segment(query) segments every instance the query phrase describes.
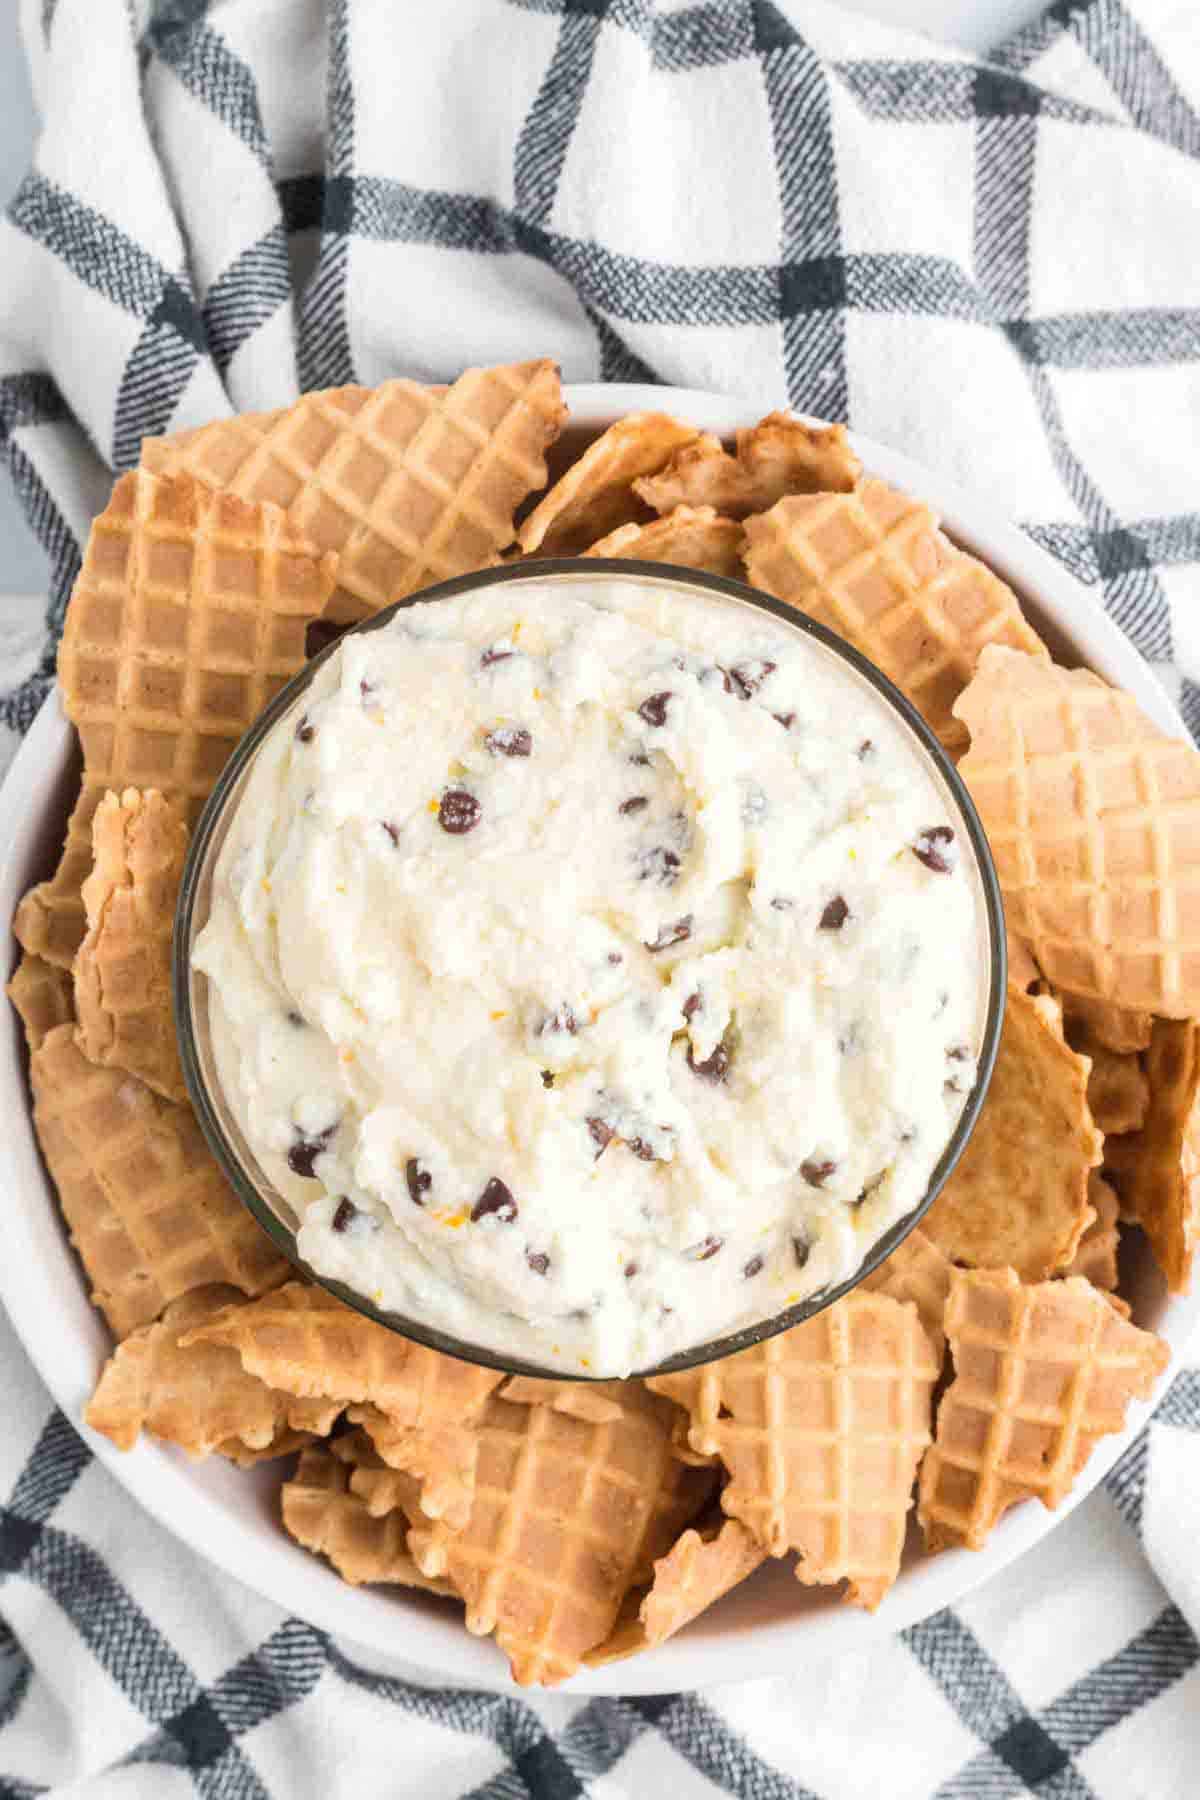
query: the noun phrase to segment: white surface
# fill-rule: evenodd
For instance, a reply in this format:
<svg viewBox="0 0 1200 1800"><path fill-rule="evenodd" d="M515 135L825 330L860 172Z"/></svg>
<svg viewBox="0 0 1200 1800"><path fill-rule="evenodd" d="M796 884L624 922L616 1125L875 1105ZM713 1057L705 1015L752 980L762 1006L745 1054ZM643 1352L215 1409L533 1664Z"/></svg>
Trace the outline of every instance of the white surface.
<svg viewBox="0 0 1200 1800"><path fill-rule="evenodd" d="M274 1519L270 1469L248 1474L214 1459L200 1466L161 1446L144 1441L126 1457L82 1426L80 1416L110 1342L67 1245L32 1133L18 1023L10 1011L8 1030L0 1034L0 1114L16 1122L0 1142L0 1189L7 1197L5 1255L0 1261L0 1298L55 1399L113 1473L154 1516L196 1550L285 1608L388 1657L401 1642L410 1661L462 1682L499 1688L509 1686L496 1650L464 1632L459 1612L422 1596L354 1590L285 1538ZM899 1583L873 1617L841 1604L833 1591L802 1590L785 1565L769 1565L678 1637L650 1655L575 1679L572 1692L634 1693L703 1686L786 1671L864 1645L954 1602L1039 1540L1095 1486L1148 1418L1150 1404L1131 1406L1127 1432L1103 1441L1064 1507L1054 1516L1030 1502L1006 1516L984 1551L922 1556L913 1540ZM982 502L895 452L854 439L869 470L929 499L959 542L981 554L1022 593L1033 618L1061 650L1125 686L1162 727L1183 737L1183 726L1141 658L1083 590L1053 561ZM72 736L55 694L39 717L0 794L0 916L7 917L26 884L51 868L75 783ZM597 430L613 416L655 403L712 430L728 431L754 416L727 399L675 390L593 386L567 389L574 422ZM1200 1320L1200 1293L1169 1300L1147 1257L1133 1271L1133 1315L1181 1349Z"/></svg>

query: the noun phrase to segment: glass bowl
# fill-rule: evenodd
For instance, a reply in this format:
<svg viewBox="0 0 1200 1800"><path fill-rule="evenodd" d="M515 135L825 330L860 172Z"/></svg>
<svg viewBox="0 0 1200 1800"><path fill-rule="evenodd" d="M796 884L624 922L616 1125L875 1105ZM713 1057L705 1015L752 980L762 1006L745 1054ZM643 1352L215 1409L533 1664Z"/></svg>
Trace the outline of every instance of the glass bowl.
<svg viewBox="0 0 1200 1800"><path fill-rule="evenodd" d="M771 596L732 579L633 559L535 559L466 575L423 590L349 629L355 633L376 632L409 605L437 603L480 588L509 584L627 580L677 589L768 613L836 659L897 716L944 798L967 846L989 941L984 964L988 986L976 1079L919 1204L885 1231L847 1281L821 1290L778 1313L636 1371L639 1376L677 1372L736 1353L805 1321L853 1289L905 1239L940 1192L966 1146L982 1106L998 1050L1006 982L1005 926L1000 891L986 837L968 793L934 734L900 691L872 663L835 634ZM208 800L193 835L181 885L173 938L173 995L182 1066L192 1104L211 1149L233 1189L282 1252L306 1278L382 1326L447 1355L505 1372L581 1382L604 1377L536 1364L460 1338L421 1321L376 1306L360 1292L317 1274L297 1252L297 1217L262 1170L221 1090L211 1040L206 976L192 968L192 947L209 914L215 865L258 750L279 720L299 707L317 671L337 649L340 637L327 645L273 700L236 748Z"/></svg>

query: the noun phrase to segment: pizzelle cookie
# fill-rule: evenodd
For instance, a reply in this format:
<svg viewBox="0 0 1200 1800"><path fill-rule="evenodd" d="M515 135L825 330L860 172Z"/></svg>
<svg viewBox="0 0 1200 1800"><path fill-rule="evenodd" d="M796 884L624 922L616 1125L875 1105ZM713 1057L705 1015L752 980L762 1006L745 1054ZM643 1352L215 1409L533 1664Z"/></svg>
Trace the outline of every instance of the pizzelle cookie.
<svg viewBox="0 0 1200 1800"><path fill-rule="evenodd" d="M753 427L736 433L736 454L727 453L718 437L707 433L679 449L658 474L639 478L633 483L636 494L661 515L681 507L710 507L734 521L765 511L788 494L851 491L863 473L860 461L849 446L844 426L810 427L782 412L773 412Z"/></svg>

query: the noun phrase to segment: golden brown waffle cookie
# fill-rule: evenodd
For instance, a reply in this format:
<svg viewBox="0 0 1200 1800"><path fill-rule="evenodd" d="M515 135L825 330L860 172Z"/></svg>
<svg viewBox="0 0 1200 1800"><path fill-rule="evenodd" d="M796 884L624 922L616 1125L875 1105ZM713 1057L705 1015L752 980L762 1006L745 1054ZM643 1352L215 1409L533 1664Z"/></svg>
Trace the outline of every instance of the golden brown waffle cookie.
<svg viewBox="0 0 1200 1800"><path fill-rule="evenodd" d="M5 990L21 1018L30 1052L37 1050L50 1031L73 1020L74 1016L72 981L67 973L35 955L24 952Z"/></svg>
<svg viewBox="0 0 1200 1800"><path fill-rule="evenodd" d="M696 1372L649 1378L647 1385L686 1406L693 1417L689 1440L698 1453L718 1453L732 1477L721 1498L725 1512L742 1521L772 1556L798 1550L797 1577L807 1585L848 1581L847 1599L874 1610L898 1574L917 1463L930 1440L930 1403L940 1364L914 1306L859 1289L798 1327Z"/></svg>
<svg viewBox="0 0 1200 1800"><path fill-rule="evenodd" d="M1098 1041L1086 1027L1076 1025L1067 1028L1066 1037L1072 1048L1089 1059L1091 1066L1088 1082L1089 1107L1096 1127L1105 1137L1139 1130L1144 1122L1149 1103L1148 1080L1137 1052L1120 1053L1112 1051Z"/></svg>
<svg viewBox="0 0 1200 1800"><path fill-rule="evenodd" d="M105 1366L84 1414L86 1422L123 1450L131 1449L143 1429L178 1446L195 1459L229 1447L257 1456L285 1454L301 1435L327 1436L339 1411L337 1402L301 1400L271 1389L244 1371L234 1351L204 1344L182 1348L179 1339L186 1330L203 1324L242 1297L229 1286L209 1286L192 1291L170 1304L159 1321L136 1331L119 1345Z"/></svg>
<svg viewBox="0 0 1200 1800"><path fill-rule="evenodd" d="M517 536L523 553L550 556L578 554L622 525L648 520L652 513L632 490L635 479L657 472L677 449L699 437L695 428L660 413L630 414L607 429L565 472L524 521Z"/></svg>
<svg viewBox="0 0 1200 1800"><path fill-rule="evenodd" d="M362 619L421 587L492 564L514 537L513 515L524 498L547 482L545 450L557 437L566 416L558 368L549 358L515 365L466 371L449 389L393 379L374 389L351 387L307 394L285 411L223 419L177 438L145 441L142 464L157 472L188 474L249 501L268 500L284 508L295 532L339 556L337 586L326 615L339 623Z"/></svg>
<svg viewBox="0 0 1200 1800"><path fill-rule="evenodd" d="M106 790L103 783L89 781L85 776L81 792L69 819L63 851L54 875L27 892L18 905L14 921L14 933L24 950L69 973L87 928L81 888L92 866L92 817Z"/></svg>
<svg viewBox="0 0 1200 1800"><path fill-rule="evenodd" d="M968 734L951 709L973 675L983 648L996 642L1044 656L1044 648L1022 614L1015 595L985 565L955 548L938 529L936 518L926 506L870 478L850 493L789 497L746 522L746 564L751 582L839 633L881 668L907 695L949 750L965 748Z"/></svg>
<svg viewBox="0 0 1200 1800"><path fill-rule="evenodd" d="M1125 1010L1108 1002L1085 998L1063 992L1059 994L1067 1026L1087 1031L1096 1042L1117 1053L1122 1054L1144 1050L1149 1046L1154 1018L1150 1013Z"/></svg>
<svg viewBox="0 0 1200 1800"><path fill-rule="evenodd" d="M1157 729L1132 698L1084 670L1067 670L994 645L981 658L977 675L954 708L972 738L961 768L988 835L1011 929L1027 940L1048 982L1069 993L1181 1019L1200 1013L1200 753Z"/></svg>
<svg viewBox="0 0 1200 1800"><path fill-rule="evenodd" d="M1193 1255L1200 1230L1200 1023L1156 1020L1145 1062L1150 1101L1141 1131L1106 1140L1105 1169L1114 1178L1124 1215L1140 1225L1172 1292L1188 1292Z"/></svg>
<svg viewBox="0 0 1200 1800"><path fill-rule="evenodd" d="M1010 932L1007 936L1007 978L1010 985L1027 992L1040 982L1041 974L1027 946L1018 938L1014 938Z"/></svg>
<svg viewBox="0 0 1200 1800"><path fill-rule="evenodd" d="M852 490L861 475L862 465L849 446L844 427L813 428L784 413L774 411L753 428L738 431L736 456L727 453L718 437L708 433L676 452L659 474L638 479L633 486L638 496L661 515L681 506L708 506L736 521L766 510L789 494Z"/></svg>
<svg viewBox="0 0 1200 1800"><path fill-rule="evenodd" d="M307 1548L328 1558L344 1579L352 1584L387 1583L415 1587L442 1594L452 1592L446 1584L424 1578L407 1550L407 1523L402 1513L395 1511L373 1517L363 1499L349 1488L354 1464L344 1459L346 1439L336 1439L331 1450L317 1444L302 1449L295 1475L281 1487L281 1518L288 1533Z"/></svg>
<svg viewBox="0 0 1200 1800"><path fill-rule="evenodd" d="M168 1302L200 1286L225 1282L248 1294L259 1294L284 1279L289 1267L224 1180L189 1109L166 1102L131 1075L87 1063L75 1042L73 1026L63 1025L50 1032L31 1060L35 1128L71 1234L92 1286L93 1297L119 1338L156 1319Z"/></svg>
<svg viewBox="0 0 1200 1800"><path fill-rule="evenodd" d="M508 1379L499 1396L515 1404L546 1404L565 1414L590 1423L606 1423L621 1418L623 1399L623 1384L619 1382L560 1382L549 1379L516 1376Z"/></svg>
<svg viewBox="0 0 1200 1800"><path fill-rule="evenodd" d="M93 817L94 868L81 889L89 928L74 965L74 985L79 1024L77 1041L89 1061L130 1071L168 1099L185 1101L186 1089L179 1060L171 992L171 948L175 908L189 837L181 809L155 790L129 789L120 795L106 794Z"/></svg>
<svg viewBox="0 0 1200 1800"><path fill-rule="evenodd" d="M429 1519L442 1520L451 1531L461 1529L469 1519L475 1488L478 1442L470 1426L449 1419L417 1428L399 1425L374 1406L360 1405L349 1408L349 1421L363 1427L385 1466L403 1474L413 1486L421 1512Z"/></svg>
<svg viewBox="0 0 1200 1800"><path fill-rule="evenodd" d="M647 524L624 524L583 551L584 557L633 558L696 569L735 579L743 579L742 550L745 535L739 522L718 515L711 507L679 507L667 515Z"/></svg>
<svg viewBox="0 0 1200 1800"><path fill-rule="evenodd" d="M661 1644L748 1577L766 1560L767 1552L737 1519L719 1519L683 1533L666 1556L655 1562L654 1579L648 1592L639 1597L636 1592L629 1597L612 1636L584 1659L589 1667L601 1667Z"/></svg>
<svg viewBox="0 0 1200 1800"><path fill-rule="evenodd" d="M930 1549L952 1544L981 1549L1003 1511L1020 1500L1036 1496L1051 1510L1059 1506L1102 1435L1123 1431L1130 1399L1147 1397L1170 1358L1166 1343L1128 1323L1101 1292L1078 1278L1024 1286L1012 1270L956 1271L945 1321L957 1374L939 1404L935 1440L921 1468L918 1514Z"/></svg>
<svg viewBox="0 0 1200 1800"><path fill-rule="evenodd" d="M65 710L80 731L86 780L120 792L127 786L154 787L185 804L192 822L233 748L264 706L305 662L305 625L321 613L333 589L337 558L310 554L276 506L254 505L207 489L187 477L161 480L137 470L118 480L107 508L94 522L67 611L57 666Z"/></svg>
<svg viewBox="0 0 1200 1800"><path fill-rule="evenodd" d="M472 1416L504 1375L428 1351L347 1307L323 1289L294 1280L250 1306L236 1308L192 1334L186 1341L225 1344L237 1350L245 1368L269 1385L297 1395L336 1399L345 1404L369 1403L389 1415L396 1425L419 1427Z"/></svg>
<svg viewBox="0 0 1200 1800"><path fill-rule="evenodd" d="M1066 1276L1087 1279L1094 1286L1111 1294L1115 1292L1118 1280L1118 1254L1120 1237L1118 1198L1112 1186L1096 1171L1092 1171L1089 1180L1088 1198L1094 1215L1082 1236L1075 1258L1065 1272Z"/></svg>
<svg viewBox="0 0 1200 1800"><path fill-rule="evenodd" d="M944 1344L943 1317L950 1284L952 1265L941 1249L921 1228L913 1229L884 1262L862 1281L863 1291L881 1293L894 1300L913 1303L940 1360Z"/></svg>
<svg viewBox="0 0 1200 1800"><path fill-rule="evenodd" d="M414 1524L408 1543L418 1563L430 1577L444 1572L467 1603L467 1628L478 1636L493 1633L519 1683L555 1683L576 1672L584 1656L610 1635L625 1593L665 1554L713 1489L710 1471L686 1468L670 1454L671 1407L632 1382L623 1385L620 1420L590 1424L543 1405L517 1405L492 1396L478 1424L479 1452L475 1499L468 1525L455 1536Z"/></svg>
<svg viewBox="0 0 1200 1800"><path fill-rule="evenodd" d="M1088 1220L1087 1173L1101 1161L1101 1139L1092 1122L1087 1100L1088 1062L1071 1051L1052 1022L1052 1004L1009 988L1000 1046L990 1086L977 1124L958 1165L923 1220L922 1229L950 1259L981 1267L1014 1266L1025 1279L1040 1280L1070 1264Z"/></svg>

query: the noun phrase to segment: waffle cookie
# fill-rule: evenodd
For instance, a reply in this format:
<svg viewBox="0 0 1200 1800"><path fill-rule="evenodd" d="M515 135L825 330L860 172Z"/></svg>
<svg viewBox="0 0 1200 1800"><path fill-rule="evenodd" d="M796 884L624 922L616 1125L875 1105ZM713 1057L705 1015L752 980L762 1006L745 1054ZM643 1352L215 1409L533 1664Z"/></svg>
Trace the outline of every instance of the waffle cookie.
<svg viewBox="0 0 1200 1800"><path fill-rule="evenodd" d="M432 1421L419 1428L397 1424L389 1415L368 1404L350 1407L347 1417L365 1430L378 1456L388 1469L403 1474L424 1517L444 1521L451 1530L461 1529L468 1521L474 1496L479 1443L470 1426L450 1418Z"/></svg>
<svg viewBox="0 0 1200 1800"><path fill-rule="evenodd" d="M386 1583L421 1588L444 1595L452 1592L446 1583L425 1579L407 1549L408 1527L403 1514L396 1511L373 1517L362 1497L350 1491L356 1446L346 1437L336 1439L329 1448L312 1444L301 1451L297 1470L281 1489L281 1514L284 1527L297 1542L329 1559L342 1577L351 1584Z"/></svg>
<svg viewBox="0 0 1200 1800"><path fill-rule="evenodd" d="M444 1573L466 1602L468 1631L492 1635L509 1657L516 1682L555 1684L576 1671L585 1655L609 1637L628 1588L651 1575L653 1563L667 1552L712 1491L711 1472L686 1468L670 1454L671 1407L632 1382L624 1385L619 1420L591 1424L543 1404L517 1405L492 1395L475 1429L480 1440L476 1492L468 1526L452 1536L414 1523L408 1543L418 1564L430 1578Z"/></svg>
<svg viewBox="0 0 1200 1800"><path fill-rule="evenodd" d="M201 1286L222 1283L256 1295L284 1280L289 1267L225 1182L189 1109L166 1102L131 1075L87 1063L77 1046L71 1024L51 1030L31 1060L35 1127L72 1239L87 1272L94 1299L119 1339L156 1319L168 1302Z"/></svg>
<svg viewBox="0 0 1200 1800"><path fill-rule="evenodd" d="M747 1578L766 1560L767 1552L737 1519L718 1519L684 1531L668 1553L654 1564L654 1578L647 1592L632 1592L611 1637L585 1658L589 1667L601 1667L661 1644Z"/></svg>
<svg viewBox="0 0 1200 1800"><path fill-rule="evenodd" d="M1105 1167L1115 1183L1126 1216L1141 1226L1172 1292L1189 1291L1193 1256L1200 1231L1200 1025L1193 1021L1156 1021L1144 1064L1149 1098L1143 1126L1136 1132L1105 1141Z"/></svg>
<svg viewBox="0 0 1200 1800"><path fill-rule="evenodd" d="M1085 1031L1098 1044L1118 1054L1141 1051L1149 1047L1154 1017L1148 1012L1127 1010L1106 1001L1091 999L1065 992L1059 992L1068 1033L1072 1027Z"/></svg>
<svg viewBox="0 0 1200 1800"><path fill-rule="evenodd" d="M38 1049L50 1031L73 1020L74 1014L72 981L65 971L28 952L23 952L6 991L23 1024L30 1054Z"/></svg>
<svg viewBox="0 0 1200 1800"><path fill-rule="evenodd" d="M524 498L547 482L545 451L558 435L565 417L558 368L549 358L510 366L468 370L448 389L393 379L374 389L351 387L307 394L285 411L220 419L195 431L143 443L142 465L155 473L184 474L250 501L268 500L285 509L294 532L338 555L337 585L326 615L336 622L354 622L429 584L494 564L514 536L513 514Z"/></svg>
<svg viewBox="0 0 1200 1800"><path fill-rule="evenodd" d="M970 730L971 748L960 766L989 838L1011 928L1027 940L1048 982L1067 993L1169 1017L1188 1018L1200 1013L1200 753L1159 730L1127 695L1085 670L1066 670L993 645L954 710Z"/></svg>
<svg viewBox="0 0 1200 1800"><path fill-rule="evenodd" d="M700 436L694 428L660 413L630 414L609 427L565 472L524 521L517 536L520 548L525 555L565 556L578 554L623 525L651 519L651 509L634 493L634 480L660 470L675 451Z"/></svg>
<svg viewBox="0 0 1200 1800"><path fill-rule="evenodd" d="M717 1453L732 1477L722 1496L723 1510L744 1524L771 1555L797 1550L796 1576L806 1584L848 1583L847 1598L874 1611L899 1572L916 1467L930 1439L930 1403L940 1363L913 1305L859 1289L793 1329L697 1371L649 1378L647 1385L685 1405L693 1418L688 1439L697 1453Z"/></svg>
<svg viewBox="0 0 1200 1800"><path fill-rule="evenodd" d="M90 1062L128 1070L170 1100L185 1101L186 1088L180 1067L171 992L171 952L175 907L187 852L188 834L180 809L155 790L130 789L105 795L93 818L94 867L81 889L89 929L74 963L74 985L80 1047Z"/></svg>
<svg viewBox="0 0 1200 1800"><path fill-rule="evenodd" d="M216 1451L253 1454L256 1458L285 1454L313 1436L327 1436L339 1411L338 1403L298 1399L270 1388L245 1372L235 1352L209 1344L181 1347L180 1336L243 1299L228 1285L197 1288L170 1304L159 1321L135 1331L119 1345L103 1369L84 1416L89 1426L109 1437L119 1449L129 1450L143 1429L183 1449L192 1458L203 1458Z"/></svg>
<svg viewBox="0 0 1200 1800"><path fill-rule="evenodd" d="M321 614L333 589L337 559L313 554L293 534L280 509L211 492L187 477L161 480L138 470L118 480L107 508L93 523L84 560L68 606L57 666L64 707L81 735L86 782L121 792L128 786L153 787L184 805L192 823L231 751L267 703L304 664L306 623Z"/></svg>
<svg viewBox="0 0 1200 1800"><path fill-rule="evenodd" d="M69 974L86 931L86 918L81 889L93 861L92 819L106 789L102 782L89 781L85 775L81 791L70 816L63 850L54 874L28 891L18 904L13 929L17 939L27 953Z"/></svg>
<svg viewBox="0 0 1200 1800"><path fill-rule="evenodd" d="M659 474L637 479L633 486L638 497L662 515L678 507L711 507L735 521L765 511L786 495L852 490L862 474L861 463L849 446L844 427L811 428L783 412L773 412L754 427L736 433L736 454L727 453L718 437L707 433L678 450Z"/></svg>
<svg viewBox="0 0 1200 1800"><path fill-rule="evenodd" d="M743 530L737 521L719 515L713 508L681 506L663 517L646 524L631 523L619 527L584 550L584 557L631 558L689 568L736 579L745 578L742 562Z"/></svg>
<svg viewBox="0 0 1200 1800"><path fill-rule="evenodd" d="M951 709L972 677L985 646L1001 643L1042 658L1046 651L1021 613L1015 594L982 563L954 547L940 531L931 509L877 480L866 479L851 493L793 496L746 522L746 564L750 581L838 633L869 658L902 689L951 752L966 748L967 730Z"/></svg>
<svg viewBox="0 0 1200 1800"><path fill-rule="evenodd" d="M1093 1216L1082 1235L1074 1260L1064 1272L1068 1277L1079 1277L1088 1280L1094 1287L1115 1294L1118 1282L1118 1256L1120 1237L1118 1198L1111 1184L1097 1171L1093 1169L1089 1178L1088 1197Z"/></svg>
<svg viewBox="0 0 1200 1800"><path fill-rule="evenodd" d="M1037 1496L1051 1510L1060 1504L1101 1436L1123 1430L1129 1400L1147 1397L1170 1357L1165 1343L1127 1322L1104 1295L1079 1278L1024 1286L1012 1270L955 1272L945 1323L957 1373L939 1405L934 1443L921 1467L918 1516L930 1549L955 1544L981 1549L1001 1514L1019 1500Z"/></svg>
<svg viewBox="0 0 1200 1800"><path fill-rule="evenodd" d="M909 1232L894 1251L861 1282L863 1291L880 1293L900 1302L911 1302L915 1305L922 1324L940 1359L944 1344L943 1318L950 1285L952 1264L934 1240L919 1227Z"/></svg>
<svg viewBox="0 0 1200 1800"><path fill-rule="evenodd" d="M1063 1041L1056 1004L1009 988L996 1066L976 1127L952 1175L924 1217L921 1229L951 1259L979 1267L1014 1266L1025 1279L1038 1280L1068 1266L1089 1220L1088 1172L1101 1162L1101 1138L1092 1121L1087 1099L1090 1065Z"/></svg>

